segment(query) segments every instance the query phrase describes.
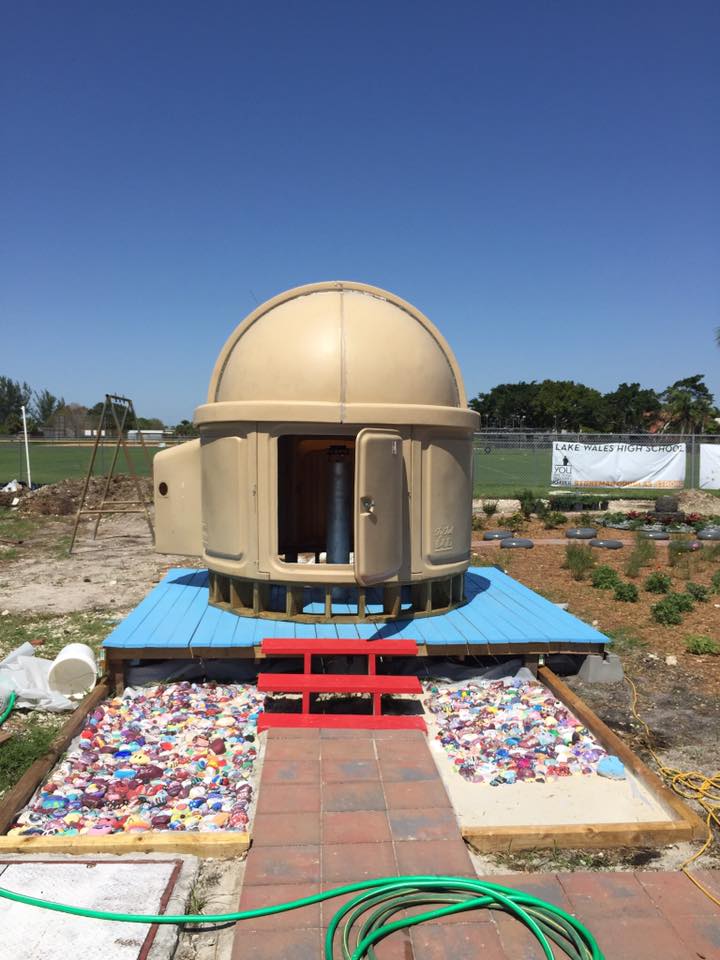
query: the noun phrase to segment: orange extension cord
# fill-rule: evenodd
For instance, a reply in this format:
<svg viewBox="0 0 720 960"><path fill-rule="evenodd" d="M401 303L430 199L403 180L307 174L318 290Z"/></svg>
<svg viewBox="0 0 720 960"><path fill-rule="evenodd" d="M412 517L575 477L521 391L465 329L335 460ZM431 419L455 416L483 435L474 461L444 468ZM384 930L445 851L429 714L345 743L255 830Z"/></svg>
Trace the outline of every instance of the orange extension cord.
<svg viewBox="0 0 720 960"><path fill-rule="evenodd" d="M683 799L696 801L703 809L706 815L707 837L702 847L682 864L679 869L714 903L720 907L720 901L696 878L689 872L688 867L702 856L714 843L713 823L720 830L720 771L711 776L707 776L699 771L683 771L667 766L659 757L653 747L653 735L648 725L637 713L638 693L635 683L630 677L624 676L632 692L631 713L645 730L645 744L663 777L668 780L670 787Z"/></svg>

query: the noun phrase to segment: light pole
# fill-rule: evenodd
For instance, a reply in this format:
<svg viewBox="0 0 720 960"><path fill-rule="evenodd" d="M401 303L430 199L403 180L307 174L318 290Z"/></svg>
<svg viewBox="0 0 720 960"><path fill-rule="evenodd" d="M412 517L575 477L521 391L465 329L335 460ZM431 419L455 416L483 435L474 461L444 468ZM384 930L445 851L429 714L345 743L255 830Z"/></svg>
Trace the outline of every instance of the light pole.
<svg viewBox="0 0 720 960"><path fill-rule="evenodd" d="M28 488L32 490L29 450L27 429L26 412L24 404L21 409L23 425L24 441L26 460L28 483Z"/></svg>

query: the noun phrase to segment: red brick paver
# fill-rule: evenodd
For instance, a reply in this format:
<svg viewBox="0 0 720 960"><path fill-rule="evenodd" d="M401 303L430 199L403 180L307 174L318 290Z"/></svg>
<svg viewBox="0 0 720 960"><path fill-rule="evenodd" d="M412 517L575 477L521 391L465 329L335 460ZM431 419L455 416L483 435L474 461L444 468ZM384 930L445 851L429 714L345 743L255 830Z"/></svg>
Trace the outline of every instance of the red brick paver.
<svg viewBox="0 0 720 960"><path fill-rule="evenodd" d="M374 877L413 874L475 876L457 821L423 734L418 731L274 730L269 732L250 850L239 909L253 909ZM609 960L720 960L720 910L681 873L579 873L493 876L487 880L530 893L576 915L595 935ZM377 960L544 960L536 941L518 921L497 912L467 912L395 933L376 947ZM318 905L244 922L237 927L232 960L318 960L322 957L324 932L335 911L350 898L350 894ZM699 879L720 896L720 872L697 871Z"/></svg>

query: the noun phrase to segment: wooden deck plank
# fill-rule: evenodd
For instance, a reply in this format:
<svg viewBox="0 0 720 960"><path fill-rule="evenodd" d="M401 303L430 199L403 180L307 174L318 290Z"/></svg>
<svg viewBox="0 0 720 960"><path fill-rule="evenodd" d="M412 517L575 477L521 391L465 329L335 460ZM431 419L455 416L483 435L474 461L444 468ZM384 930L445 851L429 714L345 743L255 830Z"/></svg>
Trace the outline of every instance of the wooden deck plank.
<svg viewBox="0 0 720 960"><path fill-rule="evenodd" d="M259 673L257 683L258 691L265 692L296 693L301 692L338 693L422 694L422 688L419 679L412 675L403 676L364 674L299 674Z"/></svg>
<svg viewBox="0 0 720 960"><path fill-rule="evenodd" d="M529 596L516 589L520 584L500 571L495 570L485 576L491 582L487 592L487 605L497 612L502 609L520 625L521 631L527 638L541 639L544 643L549 641L557 627L553 615L553 606L550 602L529 590ZM537 598L541 603L533 602Z"/></svg>
<svg viewBox="0 0 720 960"><path fill-rule="evenodd" d="M542 651L610 643L604 635L494 567L470 568L467 581L468 603L452 611L434 616L368 623L304 623L263 618L244 617L207 605L207 572L185 567L171 571L109 636L104 644L111 649L176 649L186 644L190 650L217 649L226 655L231 649L259 647L263 637L291 635L302 638L351 639L417 639L430 651L433 647L463 649L481 646L491 650L511 647L516 651L524 646ZM313 604L306 604L305 609L314 609Z"/></svg>
<svg viewBox="0 0 720 960"><path fill-rule="evenodd" d="M138 646L158 646L154 641L154 635L166 619L170 617L176 604L187 604L192 598L192 591L188 591L189 584L196 575L202 571L189 569L183 570L181 576L176 575L179 571L172 571L157 588L159 599L134 626L132 632L120 646L132 648ZM143 642L137 643L141 636ZM114 638L112 634L109 640Z"/></svg>
<svg viewBox="0 0 720 960"><path fill-rule="evenodd" d="M299 656L308 651L313 654L324 655L342 654L359 655L376 654L386 656L394 655L399 656L414 656L417 651L417 644L413 641L406 640L397 642L383 641L364 641L357 638L346 641L342 638L336 641L317 639L311 644L297 637L277 637L264 639L262 646L263 652L270 655Z"/></svg>
<svg viewBox="0 0 720 960"><path fill-rule="evenodd" d="M531 638L544 644L549 641L550 635L539 624L534 612L521 610L513 599L504 595L500 586L488 580L488 589L484 590L482 602L470 602L457 611L477 629L482 629L485 635L489 637L491 643L499 643L528 642Z"/></svg>
<svg viewBox="0 0 720 960"><path fill-rule="evenodd" d="M192 636L207 610L207 590L202 588L205 581L204 571L197 571L182 591L182 597L172 603L172 607L155 626L152 636L153 646L171 648L188 647ZM170 588L179 591L177 587Z"/></svg>
<svg viewBox="0 0 720 960"><path fill-rule="evenodd" d="M207 610L196 627L190 639L190 647L211 647L215 646L214 635L219 626L220 622L224 617L231 616L228 612L215 607L208 607Z"/></svg>
<svg viewBox="0 0 720 960"><path fill-rule="evenodd" d="M168 574L111 632L105 640L104 645L110 647L123 647L132 646L131 639L132 634L145 622L152 611L163 602L165 595L171 588L170 574ZM172 574L189 574L190 570L179 570L171 571Z"/></svg>
<svg viewBox="0 0 720 960"><path fill-rule="evenodd" d="M578 642L603 642L606 638L592 627L557 606L539 594L500 571L494 571L494 580L499 593L517 603L524 614L546 625L551 640L557 639L558 631L561 635L559 639L566 639Z"/></svg>

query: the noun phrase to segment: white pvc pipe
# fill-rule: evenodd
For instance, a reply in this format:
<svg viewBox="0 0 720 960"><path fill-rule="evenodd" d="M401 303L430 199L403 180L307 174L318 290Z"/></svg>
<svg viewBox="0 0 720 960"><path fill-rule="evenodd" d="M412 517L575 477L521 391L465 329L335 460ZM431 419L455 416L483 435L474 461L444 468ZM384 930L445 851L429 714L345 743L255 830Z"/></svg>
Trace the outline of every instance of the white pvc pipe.
<svg viewBox="0 0 720 960"><path fill-rule="evenodd" d="M32 490L30 462L28 438L25 406L21 407L22 414L24 437L28 484L28 488Z"/></svg>

